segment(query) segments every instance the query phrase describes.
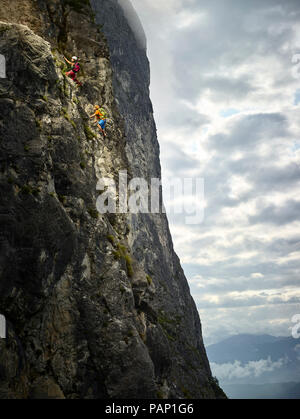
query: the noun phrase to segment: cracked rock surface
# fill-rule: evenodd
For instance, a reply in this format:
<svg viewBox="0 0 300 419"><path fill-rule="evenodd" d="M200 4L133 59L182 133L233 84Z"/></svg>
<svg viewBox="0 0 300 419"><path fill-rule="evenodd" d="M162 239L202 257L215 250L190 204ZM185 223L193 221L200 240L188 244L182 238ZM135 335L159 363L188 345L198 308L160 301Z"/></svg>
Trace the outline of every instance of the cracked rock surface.
<svg viewBox="0 0 300 419"><path fill-rule="evenodd" d="M7 78L0 81L0 312L7 320L7 339L0 339L0 398L57 398L217 398L225 396L212 377L203 342L199 316L178 258L174 252L166 216L162 214L99 214L96 208L98 180L105 177L113 178L118 185L120 171L127 171L129 177L160 178L159 148L149 93L149 66L144 47L137 39L119 3L113 0L75 0L3 0L4 6L0 11L0 51L6 58ZM84 87L80 88L63 75L67 69L63 56L71 57L75 53L80 57L82 69L79 75ZM103 106L108 113L107 138L103 137L90 118L95 103Z"/></svg>

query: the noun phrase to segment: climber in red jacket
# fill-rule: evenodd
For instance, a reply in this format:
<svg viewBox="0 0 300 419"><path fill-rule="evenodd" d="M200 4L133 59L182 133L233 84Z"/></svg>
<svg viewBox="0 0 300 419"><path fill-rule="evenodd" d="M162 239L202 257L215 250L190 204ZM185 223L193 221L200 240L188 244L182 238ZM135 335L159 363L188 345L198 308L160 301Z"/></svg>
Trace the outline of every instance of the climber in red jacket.
<svg viewBox="0 0 300 419"><path fill-rule="evenodd" d="M80 65L76 56L72 56L72 61L69 61L65 56L64 58L67 63L71 65L72 65L72 69L68 72L65 73L65 75L71 78L78 86L82 86L82 84L81 82L77 80L77 75L80 70Z"/></svg>

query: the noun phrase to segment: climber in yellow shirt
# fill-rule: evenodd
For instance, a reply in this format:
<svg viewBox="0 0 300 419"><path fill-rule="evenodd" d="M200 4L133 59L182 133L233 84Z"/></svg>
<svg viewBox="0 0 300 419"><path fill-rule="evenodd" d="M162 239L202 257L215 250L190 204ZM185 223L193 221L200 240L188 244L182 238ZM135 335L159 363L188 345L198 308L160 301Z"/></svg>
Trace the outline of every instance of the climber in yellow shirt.
<svg viewBox="0 0 300 419"><path fill-rule="evenodd" d="M99 107L100 106L96 105L94 107L94 114L89 117L91 118L95 117L95 121L100 131L104 136L105 138L106 134L105 132L106 120L106 113L104 109Z"/></svg>

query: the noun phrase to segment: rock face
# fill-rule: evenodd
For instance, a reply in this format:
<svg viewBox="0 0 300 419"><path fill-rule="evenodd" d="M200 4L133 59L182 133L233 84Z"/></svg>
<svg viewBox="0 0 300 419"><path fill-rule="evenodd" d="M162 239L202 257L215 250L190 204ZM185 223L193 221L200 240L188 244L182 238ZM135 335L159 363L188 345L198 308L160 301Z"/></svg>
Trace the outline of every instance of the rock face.
<svg viewBox="0 0 300 419"><path fill-rule="evenodd" d="M7 339L0 339L0 398L216 398L225 396L212 377L202 340L200 320L177 256L174 251L165 214L99 214L96 209L98 179L109 177L118 182L120 171L127 171L129 177L160 178L159 149L149 92L149 69L141 27L135 16L128 20L129 5L110 0L65 0L4 0L0 12L0 53L5 56L7 79L0 79L0 221L0 312L7 320ZM74 53L81 58L83 87L79 90L72 81L64 76L66 69L62 54L70 58ZM94 104L103 105L108 112L107 139L102 137L90 118Z"/></svg>

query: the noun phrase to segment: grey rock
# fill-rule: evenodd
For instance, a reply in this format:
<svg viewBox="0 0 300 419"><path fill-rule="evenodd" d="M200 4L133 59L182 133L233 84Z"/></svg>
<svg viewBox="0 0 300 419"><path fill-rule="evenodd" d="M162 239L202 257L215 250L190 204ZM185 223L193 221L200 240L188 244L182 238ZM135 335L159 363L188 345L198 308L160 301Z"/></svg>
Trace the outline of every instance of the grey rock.
<svg viewBox="0 0 300 419"><path fill-rule="evenodd" d="M7 60L7 79L0 79L0 222L0 312L7 320L7 339L0 341L0 398L7 398L181 398L213 398L225 396L212 378L202 339L200 321L178 258L174 252L166 217L162 214L152 215L98 214L96 210L97 182L101 177L111 177L117 180L119 171L127 169L129 176L156 177L160 178L159 148L149 93L149 68L144 45L140 43L118 2L111 0L91 2L96 18L87 2L55 0L43 1L14 0L0 11L0 50ZM83 87L79 91L72 81L64 77L63 54L71 56L75 53L81 58ZM109 114L106 140L88 118L96 103L105 107Z"/></svg>

